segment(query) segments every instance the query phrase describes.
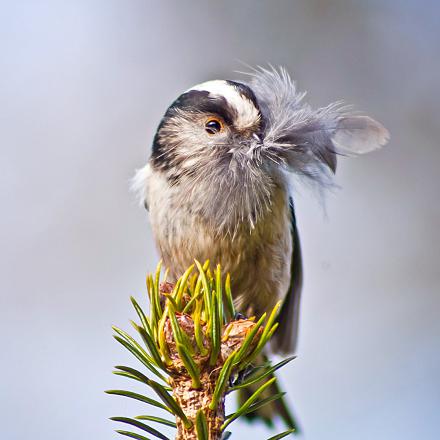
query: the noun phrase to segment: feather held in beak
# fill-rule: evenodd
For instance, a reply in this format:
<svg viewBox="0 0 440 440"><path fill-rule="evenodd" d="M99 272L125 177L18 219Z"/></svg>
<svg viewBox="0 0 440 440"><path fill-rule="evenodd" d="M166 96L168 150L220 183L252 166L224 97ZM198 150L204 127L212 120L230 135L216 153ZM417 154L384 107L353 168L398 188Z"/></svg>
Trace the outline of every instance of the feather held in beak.
<svg viewBox="0 0 440 440"><path fill-rule="evenodd" d="M281 161L292 172L309 177L321 183L328 181L325 177L330 169L334 173L336 169L337 155L352 155L363 154L377 149L386 144L390 135L383 125L369 117L350 112L350 108L341 102L337 102L315 110L303 101L305 94L297 92L295 83L283 68L277 70L273 68L267 69L261 67L250 72L249 85L255 94L266 122L262 143L265 154L275 160Z"/></svg>

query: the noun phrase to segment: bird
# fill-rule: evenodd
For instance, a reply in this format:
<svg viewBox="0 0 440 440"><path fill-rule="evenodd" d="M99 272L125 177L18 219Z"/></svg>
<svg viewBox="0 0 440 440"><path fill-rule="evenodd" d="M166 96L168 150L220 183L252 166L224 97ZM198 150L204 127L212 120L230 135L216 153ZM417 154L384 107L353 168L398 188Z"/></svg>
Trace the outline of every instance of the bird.
<svg viewBox="0 0 440 440"><path fill-rule="evenodd" d="M303 277L301 250L294 200L295 187L299 184L312 184L322 191L333 187L338 155L351 156L374 151L387 143L390 135L382 124L368 116L354 111L341 100L314 110L305 100L305 92L299 92L287 69L270 67L253 68L242 80L210 80L192 87L180 95L167 109L154 136L150 158L145 166L137 171L133 181L133 188L148 211L153 234L159 253L172 278L177 279L196 260L220 263L224 272L230 274L235 308L246 316L259 316L271 310L279 300L283 302L278 316L279 326L271 342L271 352L278 354L294 353L297 347L300 303Z"/></svg>

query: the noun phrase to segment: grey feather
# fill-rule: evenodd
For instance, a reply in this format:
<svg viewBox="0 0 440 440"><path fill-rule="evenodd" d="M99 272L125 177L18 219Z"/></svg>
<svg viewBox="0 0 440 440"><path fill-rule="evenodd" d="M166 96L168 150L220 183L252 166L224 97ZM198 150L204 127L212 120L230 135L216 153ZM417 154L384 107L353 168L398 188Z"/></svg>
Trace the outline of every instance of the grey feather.
<svg viewBox="0 0 440 440"><path fill-rule="evenodd" d="M386 144L389 139L389 134L383 125L368 116L353 115L351 116L341 117L338 122L338 128L333 137L332 140L337 152L343 154L364 154L375 150Z"/></svg>
<svg viewBox="0 0 440 440"><path fill-rule="evenodd" d="M350 108L341 102L337 102L315 110L304 102L305 93L297 92L295 83L284 69L272 69L259 68L250 73L251 77L249 84L256 96L267 121L267 126L263 140L262 154L280 161L292 172L312 179L325 186L331 182L329 171L334 173L336 169L337 154L363 154L381 147L386 143L389 137L388 131L378 122L369 117L350 113Z"/></svg>

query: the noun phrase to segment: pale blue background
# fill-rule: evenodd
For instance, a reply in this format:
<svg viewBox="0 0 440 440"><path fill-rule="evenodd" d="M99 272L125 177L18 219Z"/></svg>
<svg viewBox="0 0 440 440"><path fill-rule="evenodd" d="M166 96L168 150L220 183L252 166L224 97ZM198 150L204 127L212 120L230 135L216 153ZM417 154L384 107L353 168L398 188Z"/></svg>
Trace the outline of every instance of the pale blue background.
<svg viewBox="0 0 440 440"><path fill-rule="evenodd" d="M439 11L438 2L402 1L233 1L152 2L139 0L23 1L1 1L0 6L1 288L0 438L6 440L113 439L115 424L106 418L113 415L134 415L146 412L141 403L102 394L104 389L130 386L125 380L111 375L112 364L133 362L111 338L111 323L129 328L128 319L134 317L128 300L129 294L144 295L144 274L154 268L157 258L146 217L127 190L134 169L144 164L155 129L169 102L193 84L216 77L236 77L233 71L242 69L240 61L254 65L268 62L287 66L315 106L343 98L376 117L389 128L392 138L388 148L360 159L341 160L337 180L342 189L327 198L327 217L309 192L304 191L296 203L305 259L305 283L298 359L285 369L282 378L309 440L440 439L439 416L440 405L439 182ZM262 428L236 424L234 438L264 439L270 435Z"/></svg>

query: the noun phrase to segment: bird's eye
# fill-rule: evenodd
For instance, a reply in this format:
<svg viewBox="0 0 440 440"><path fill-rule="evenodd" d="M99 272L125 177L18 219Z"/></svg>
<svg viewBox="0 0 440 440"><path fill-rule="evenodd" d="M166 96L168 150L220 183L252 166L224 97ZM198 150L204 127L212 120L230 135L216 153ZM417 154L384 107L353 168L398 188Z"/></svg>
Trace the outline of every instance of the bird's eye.
<svg viewBox="0 0 440 440"><path fill-rule="evenodd" d="M223 127L221 122L217 119L213 118L209 118L205 124L205 129L208 134L213 135L220 132L221 131Z"/></svg>

